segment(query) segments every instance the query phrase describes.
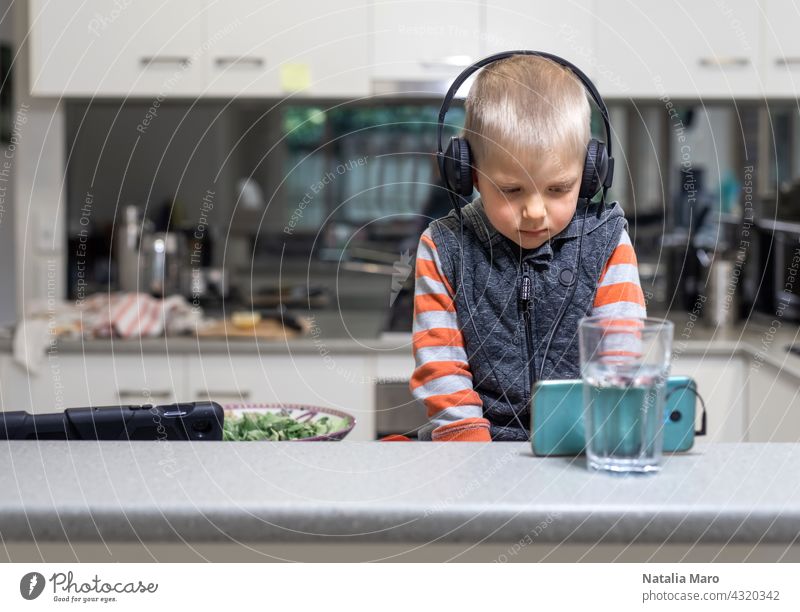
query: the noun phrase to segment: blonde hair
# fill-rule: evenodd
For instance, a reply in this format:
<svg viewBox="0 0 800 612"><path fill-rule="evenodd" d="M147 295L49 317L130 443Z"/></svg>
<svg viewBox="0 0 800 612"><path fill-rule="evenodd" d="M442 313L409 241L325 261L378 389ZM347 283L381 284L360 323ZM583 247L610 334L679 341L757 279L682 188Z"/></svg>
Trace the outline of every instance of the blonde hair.
<svg viewBox="0 0 800 612"><path fill-rule="evenodd" d="M540 158L544 154L562 156L562 162L579 159L582 165L590 135L590 106L583 84L570 70L548 59L536 56L516 55L488 65L479 72L470 90L465 103L466 112L463 136L468 140L476 167L485 161L490 154L497 153L524 160Z"/></svg>

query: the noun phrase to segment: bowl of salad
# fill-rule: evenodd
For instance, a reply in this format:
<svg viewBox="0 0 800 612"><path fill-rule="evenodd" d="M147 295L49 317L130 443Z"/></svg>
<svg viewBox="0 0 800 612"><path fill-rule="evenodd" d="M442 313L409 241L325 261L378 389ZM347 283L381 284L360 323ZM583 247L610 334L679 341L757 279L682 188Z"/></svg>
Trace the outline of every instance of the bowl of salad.
<svg viewBox="0 0 800 612"><path fill-rule="evenodd" d="M340 441L355 427L356 420L352 415L333 409L313 406L293 404L246 403L242 404L231 404L224 406L223 441Z"/></svg>

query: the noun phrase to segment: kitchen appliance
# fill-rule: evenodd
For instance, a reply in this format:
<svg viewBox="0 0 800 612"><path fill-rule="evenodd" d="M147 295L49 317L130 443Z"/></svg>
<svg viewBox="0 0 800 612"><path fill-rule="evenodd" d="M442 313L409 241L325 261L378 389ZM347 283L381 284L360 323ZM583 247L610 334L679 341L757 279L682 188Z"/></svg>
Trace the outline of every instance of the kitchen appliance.
<svg viewBox="0 0 800 612"><path fill-rule="evenodd" d="M800 321L800 224L791 222L773 221L766 221L759 225L767 226L771 229L774 242L771 257L773 276L771 285L772 289L772 306L771 313L793 321Z"/></svg>
<svg viewBox="0 0 800 612"><path fill-rule="evenodd" d="M219 404L209 401L198 402L162 405L130 405L68 408L61 412L42 414L33 414L23 411L9 411L0 413L0 440L167 440L172 441L205 440L222 441L224 411Z"/></svg>
<svg viewBox="0 0 800 612"><path fill-rule="evenodd" d="M212 295L217 298L223 300L228 298L230 293L229 279L229 275L223 267L213 267L211 268L205 268L202 270L205 281L206 290Z"/></svg>
<svg viewBox="0 0 800 612"><path fill-rule="evenodd" d="M380 379L375 386L376 424L377 438L399 433L415 439L417 430L429 421L423 403L414 398L411 392L408 379Z"/></svg>
<svg viewBox="0 0 800 612"><path fill-rule="evenodd" d="M174 232L155 232L142 237L140 253L142 261L141 283L139 289L158 297L164 297L174 294L190 295L191 271L187 259L185 237L181 234Z"/></svg>
<svg viewBox="0 0 800 612"><path fill-rule="evenodd" d="M739 277L734 273L736 264L733 256L723 251L718 251L710 256L699 250L698 257L707 272L706 286L699 291L705 300L702 306L704 320L715 328L728 328L738 319L739 307Z"/></svg>
<svg viewBox="0 0 800 612"><path fill-rule="evenodd" d="M134 292L139 290L139 283L138 279L140 262L139 257L140 243L140 233L147 235L152 229L152 223L142 219L138 206L132 205L127 205L124 211L124 219L118 227L115 237L113 248L113 257L116 262L119 290L126 292Z"/></svg>

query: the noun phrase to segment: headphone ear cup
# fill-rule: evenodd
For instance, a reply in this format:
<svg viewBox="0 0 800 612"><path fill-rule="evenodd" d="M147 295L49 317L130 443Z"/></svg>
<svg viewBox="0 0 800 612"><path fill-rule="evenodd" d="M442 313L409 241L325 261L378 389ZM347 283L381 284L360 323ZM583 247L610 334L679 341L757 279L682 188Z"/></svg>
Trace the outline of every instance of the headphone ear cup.
<svg viewBox="0 0 800 612"><path fill-rule="evenodd" d="M591 200L605 183L606 176L608 172L608 154L604 143L596 139L591 139L588 144L584 164L581 184L579 194L579 198L587 201Z"/></svg>
<svg viewBox="0 0 800 612"><path fill-rule="evenodd" d="M445 181L449 189L458 195L463 196L469 196L473 193L472 170L471 151L467 140L462 138L455 137L451 137L449 144L445 153L444 167Z"/></svg>

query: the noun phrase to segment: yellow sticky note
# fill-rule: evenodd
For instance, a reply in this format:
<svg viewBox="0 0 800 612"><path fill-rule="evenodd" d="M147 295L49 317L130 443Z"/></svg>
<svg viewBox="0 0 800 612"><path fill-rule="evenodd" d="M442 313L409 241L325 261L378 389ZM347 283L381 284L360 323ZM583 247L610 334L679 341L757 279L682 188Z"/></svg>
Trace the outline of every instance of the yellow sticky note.
<svg viewBox="0 0 800 612"><path fill-rule="evenodd" d="M280 70L280 77L281 87L285 92L300 91L306 89L310 86L311 82L310 69L309 65L305 63L286 63L281 65Z"/></svg>

